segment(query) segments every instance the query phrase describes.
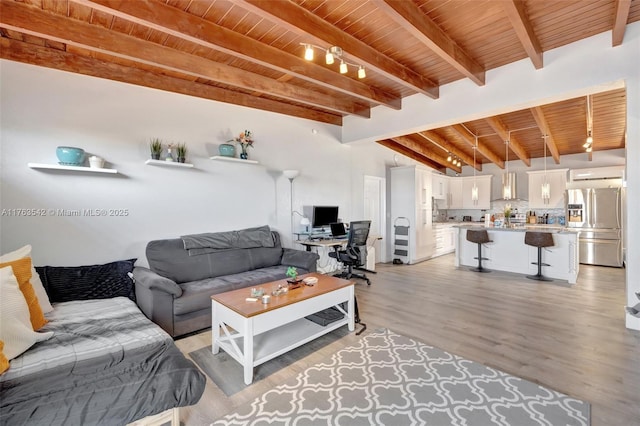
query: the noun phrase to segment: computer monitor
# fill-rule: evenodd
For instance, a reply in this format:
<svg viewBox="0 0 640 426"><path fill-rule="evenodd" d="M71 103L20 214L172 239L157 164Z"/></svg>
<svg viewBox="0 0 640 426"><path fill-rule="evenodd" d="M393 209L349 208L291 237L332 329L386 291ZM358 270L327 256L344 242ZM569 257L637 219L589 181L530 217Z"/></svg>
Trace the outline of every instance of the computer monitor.
<svg viewBox="0 0 640 426"><path fill-rule="evenodd" d="M338 206L313 206L312 215L312 228L319 228L338 222Z"/></svg>

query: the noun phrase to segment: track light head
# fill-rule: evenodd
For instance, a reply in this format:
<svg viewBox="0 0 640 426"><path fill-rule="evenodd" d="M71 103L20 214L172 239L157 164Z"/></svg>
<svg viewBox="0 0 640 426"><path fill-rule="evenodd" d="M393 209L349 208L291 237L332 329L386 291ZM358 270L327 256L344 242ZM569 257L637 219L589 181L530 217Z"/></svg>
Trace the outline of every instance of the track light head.
<svg viewBox="0 0 640 426"><path fill-rule="evenodd" d="M314 50L312 46L308 44L305 45L304 59L308 61L312 61L314 57Z"/></svg>
<svg viewBox="0 0 640 426"><path fill-rule="evenodd" d="M339 69L339 72L342 74L346 74L348 72L348 68L347 64L343 61L341 61Z"/></svg>

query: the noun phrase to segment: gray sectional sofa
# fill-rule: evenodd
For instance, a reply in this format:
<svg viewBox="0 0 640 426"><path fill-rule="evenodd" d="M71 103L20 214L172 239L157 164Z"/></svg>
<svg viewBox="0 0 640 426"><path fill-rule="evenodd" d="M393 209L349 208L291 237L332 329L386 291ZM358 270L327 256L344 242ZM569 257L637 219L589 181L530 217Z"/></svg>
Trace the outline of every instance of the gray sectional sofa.
<svg viewBox="0 0 640 426"><path fill-rule="evenodd" d="M278 233L266 226L236 231L190 235L174 239L157 240L147 243L146 252L149 268L136 266L133 272L138 305L145 315L174 337L180 336L211 327L211 295L240 288L250 287L285 278L288 266L295 266L300 274L316 271L317 254L305 251L283 248Z"/></svg>

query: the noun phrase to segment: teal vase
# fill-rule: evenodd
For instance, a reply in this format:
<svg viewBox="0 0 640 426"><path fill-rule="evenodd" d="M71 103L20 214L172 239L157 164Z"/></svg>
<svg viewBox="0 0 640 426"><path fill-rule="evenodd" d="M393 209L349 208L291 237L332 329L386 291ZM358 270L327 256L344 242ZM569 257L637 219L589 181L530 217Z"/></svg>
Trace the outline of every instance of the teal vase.
<svg viewBox="0 0 640 426"><path fill-rule="evenodd" d="M235 149L234 145L228 144L220 144L219 147L219 152L221 156L230 157L235 157Z"/></svg>

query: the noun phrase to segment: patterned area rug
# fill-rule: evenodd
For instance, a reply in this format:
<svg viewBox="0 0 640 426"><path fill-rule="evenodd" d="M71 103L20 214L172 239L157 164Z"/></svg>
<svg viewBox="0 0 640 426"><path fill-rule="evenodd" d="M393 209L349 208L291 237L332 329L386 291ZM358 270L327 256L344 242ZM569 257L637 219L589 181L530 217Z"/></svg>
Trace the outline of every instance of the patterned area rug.
<svg viewBox="0 0 640 426"><path fill-rule="evenodd" d="M462 358L386 330L380 330L366 336L358 343L338 351L326 362L310 368L251 402L242 406L235 412L215 421L213 425L466 425L590 425L590 404L525 380Z"/></svg>
<svg viewBox="0 0 640 426"><path fill-rule="evenodd" d="M246 385L243 380L243 367L222 349L217 355L212 354L211 347L207 346L189 353L191 358L212 380L227 396L231 396L252 385ZM341 327L333 331L254 368L253 384L313 353L350 333L346 327Z"/></svg>

